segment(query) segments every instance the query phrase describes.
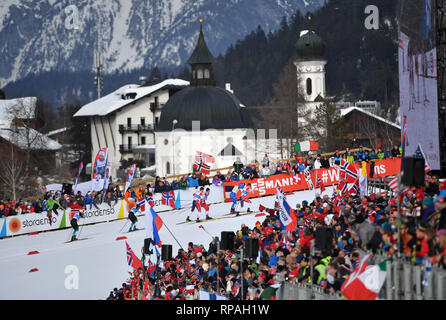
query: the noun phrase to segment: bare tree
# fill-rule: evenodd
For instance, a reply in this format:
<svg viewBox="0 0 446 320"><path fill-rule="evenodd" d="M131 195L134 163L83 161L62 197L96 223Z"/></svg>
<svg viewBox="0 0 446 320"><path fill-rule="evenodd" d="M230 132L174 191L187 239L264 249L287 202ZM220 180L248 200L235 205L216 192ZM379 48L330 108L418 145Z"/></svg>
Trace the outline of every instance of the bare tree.
<svg viewBox="0 0 446 320"><path fill-rule="evenodd" d="M25 154L24 170L26 175L30 175L30 160L32 151L46 148L45 136L36 131L33 127L36 114L36 106L34 98L18 98L16 104L10 106L7 111L12 122L10 123L16 128L10 132L13 137L13 139L16 144Z"/></svg>
<svg viewBox="0 0 446 320"><path fill-rule="evenodd" d="M284 158L285 155L289 156L291 153L292 147L299 139L302 135L298 127L299 110L298 105L302 98L302 89L299 85L300 81L296 75L296 70L293 63L294 59L290 59L280 75L277 83L273 85L274 98L272 99L271 103L273 107L270 117L272 122L278 130L278 147L280 151L281 158Z"/></svg>
<svg viewBox="0 0 446 320"><path fill-rule="evenodd" d="M2 183L4 196L9 195L15 200L20 195L23 190L24 172L23 163L21 160L19 155L15 149L13 144L11 142L8 152L5 152L0 159L0 164L2 168L0 171L0 180Z"/></svg>

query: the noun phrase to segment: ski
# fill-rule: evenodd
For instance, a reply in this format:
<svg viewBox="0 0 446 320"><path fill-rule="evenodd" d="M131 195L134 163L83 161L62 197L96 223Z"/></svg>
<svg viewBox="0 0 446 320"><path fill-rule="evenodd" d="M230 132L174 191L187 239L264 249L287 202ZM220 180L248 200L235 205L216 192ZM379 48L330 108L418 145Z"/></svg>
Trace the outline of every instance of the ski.
<svg viewBox="0 0 446 320"><path fill-rule="evenodd" d="M143 230L145 230L145 228L143 229L136 228L135 230L131 231L124 232L121 234L124 234L138 231Z"/></svg>
<svg viewBox="0 0 446 320"><path fill-rule="evenodd" d="M90 239L88 238L84 238L80 239L77 239L73 241L70 240L63 243L70 243L80 241Z"/></svg>

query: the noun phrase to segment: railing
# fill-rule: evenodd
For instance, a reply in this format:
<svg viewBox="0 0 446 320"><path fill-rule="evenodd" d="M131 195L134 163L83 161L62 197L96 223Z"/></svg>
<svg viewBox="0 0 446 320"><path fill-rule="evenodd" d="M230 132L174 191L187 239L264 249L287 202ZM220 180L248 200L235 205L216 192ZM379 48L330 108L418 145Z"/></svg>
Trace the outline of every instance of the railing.
<svg viewBox="0 0 446 320"><path fill-rule="evenodd" d="M282 282L281 287L277 290L276 295L277 300L341 300L343 296L339 293L325 293L321 287L315 285L305 284L295 284L288 282Z"/></svg>
<svg viewBox="0 0 446 320"><path fill-rule="evenodd" d="M394 261L386 261L386 278L378 296L378 300L446 300L446 270L440 268L435 266L431 268L431 273L426 277L426 269L424 265L412 265L403 259L398 259L394 258ZM288 282L282 282L281 286L276 293L277 300L338 300L345 299L339 291L333 294L325 292L321 287L313 285L313 289L310 284L295 284ZM383 261L388 257L376 256L370 261L377 264ZM423 285L423 280L427 277L427 285Z"/></svg>
<svg viewBox="0 0 446 320"><path fill-rule="evenodd" d="M147 124L143 125L139 124L134 124L136 125L119 125L119 131L120 133L132 131L130 132L150 131L153 131L154 129L153 125Z"/></svg>

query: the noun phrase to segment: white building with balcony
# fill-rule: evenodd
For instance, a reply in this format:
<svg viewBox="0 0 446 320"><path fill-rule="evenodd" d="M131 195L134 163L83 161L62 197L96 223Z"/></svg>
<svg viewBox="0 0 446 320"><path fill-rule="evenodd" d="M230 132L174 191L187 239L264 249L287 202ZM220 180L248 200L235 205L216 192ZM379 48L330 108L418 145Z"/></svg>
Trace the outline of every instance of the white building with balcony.
<svg viewBox="0 0 446 320"><path fill-rule="evenodd" d="M73 117L89 117L91 134L92 150L92 162L100 149L105 147L109 148L109 153L112 157L112 178L115 179L118 175L118 170L120 166L128 162L141 161L144 166L149 167L155 164L155 136L154 131L158 125L163 107L174 93L188 86L190 82L179 79L168 79L154 85L136 84L126 85L103 97L84 105Z"/></svg>

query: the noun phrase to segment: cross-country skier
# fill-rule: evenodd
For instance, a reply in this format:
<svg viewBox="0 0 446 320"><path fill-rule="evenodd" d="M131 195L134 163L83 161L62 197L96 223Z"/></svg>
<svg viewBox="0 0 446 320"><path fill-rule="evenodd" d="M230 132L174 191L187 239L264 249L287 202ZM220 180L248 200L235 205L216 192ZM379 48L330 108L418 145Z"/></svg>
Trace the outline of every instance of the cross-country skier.
<svg viewBox="0 0 446 320"><path fill-rule="evenodd" d="M135 231L136 229L136 224L138 220L136 216L136 214L139 209L139 203L136 203L136 206L131 209L128 214L128 218L130 219L131 223L131 225L129 229L129 232Z"/></svg>
<svg viewBox="0 0 446 320"><path fill-rule="evenodd" d="M210 188L206 188L206 189L203 195L201 202L201 207L205 209L206 215L206 219L212 219L209 216L209 210L210 206L207 202L207 199L210 193Z"/></svg>
<svg viewBox="0 0 446 320"><path fill-rule="evenodd" d="M70 222L74 230L70 241L74 241L78 240L76 237L77 234L79 229L78 222L79 218L84 218L84 207L78 204L77 200L74 200L70 205L71 211L73 214L72 218Z"/></svg>
<svg viewBox="0 0 446 320"><path fill-rule="evenodd" d="M241 190L241 199L240 197L241 203L241 207L243 208L245 202L250 204L251 202L249 199L249 195L252 191L251 185L249 182L246 187ZM251 212L250 206L248 204L247 208L247 212Z"/></svg>
<svg viewBox="0 0 446 320"><path fill-rule="evenodd" d="M235 208L237 204L237 196L238 192L243 190L244 186L244 183L240 183L239 185L234 186L230 194L230 198L232 201L231 212L229 213L235 213ZM238 213L235 214L238 216Z"/></svg>
<svg viewBox="0 0 446 320"><path fill-rule="evenodd" d="M199 214L201 211L201 201L203 197L204 189L204 187L200 187L199 192L194 193L193 196L192 208L190 214L191 215L197 208L198 213L197 214L197 222L200 222L199 218ZM189 214L186 219L186 223L187 222L191 221Z"/></svg>
<svg viewBox="0 0 446 320"><path fill-rule="evenodd" d="M50 225L52 225L52 211L57 215L58 215L57 208L60 207L60 203L57 201L52 198L54 197L49 197L48 201L47 199L47 203L48 209L47 216L49 220Z"/></svg>

